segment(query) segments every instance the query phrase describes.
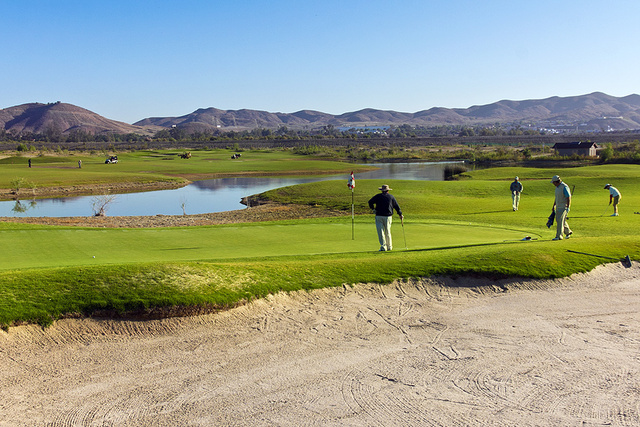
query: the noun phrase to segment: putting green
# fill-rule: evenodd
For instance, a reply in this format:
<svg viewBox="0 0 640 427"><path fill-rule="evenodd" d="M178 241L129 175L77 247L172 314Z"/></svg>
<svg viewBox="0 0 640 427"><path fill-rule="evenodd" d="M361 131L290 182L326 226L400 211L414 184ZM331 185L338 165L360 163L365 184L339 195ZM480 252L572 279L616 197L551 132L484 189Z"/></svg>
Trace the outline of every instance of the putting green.
<svg viewBox="0 0 640 427"><path fill-rule="evenodd" d="M374 223L357 222L354 227L356 239L352 239L352 226L349 218L342 222L323 223L255 224L186 228L128 229L106 229L45 227L40 229L0 229L0 238L8 249L0 260L0 270L14 269L132 263L136 262L214 260L245 258L259 258L276 256L326 254L375 251L379 248ZM535 231L464 223L405 222L404 233L400 221L395 221L393 227L394 249L405 250L405 235L407 249L423 249L504 242L520 240L526 235L537 238Z"/></svg>

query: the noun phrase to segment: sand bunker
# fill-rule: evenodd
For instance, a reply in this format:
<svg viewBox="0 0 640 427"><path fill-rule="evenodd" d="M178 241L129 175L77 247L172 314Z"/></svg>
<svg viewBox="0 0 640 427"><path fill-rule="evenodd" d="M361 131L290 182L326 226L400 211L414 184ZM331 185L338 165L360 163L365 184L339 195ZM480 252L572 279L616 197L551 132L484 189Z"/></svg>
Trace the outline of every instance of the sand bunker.
<svg viewBox="0 0 640 427"><path fill-rule="evenodd" d="M189 425L395 425L493 426L640 425L640 269L637 263L627 269L618 263L600 267L590 273L556 281L480 281L468 279L426 279L383 286L366 284L290 294L283 294L223 313L195 317L141 322L127 321L63 320L44 330L34 326L17 327L0 333L0 426L42 425L61 426L98 425L131 426Z"/></svg>

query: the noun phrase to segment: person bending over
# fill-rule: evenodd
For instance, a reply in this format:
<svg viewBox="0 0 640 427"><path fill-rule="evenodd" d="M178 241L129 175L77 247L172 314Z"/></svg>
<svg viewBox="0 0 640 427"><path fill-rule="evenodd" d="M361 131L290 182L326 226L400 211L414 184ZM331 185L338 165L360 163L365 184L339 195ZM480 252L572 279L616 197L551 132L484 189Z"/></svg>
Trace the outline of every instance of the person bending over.
<svg viewBox="0 0 640 427"><path fill-rule="evenodd" d="M613 204L614 213L610 216L618 216L618 205L621 198L621 194L618 189L617 189L610 184L606 184L604 188L604 189L608 189L610 193L610 200L609 205Z"/></svg>

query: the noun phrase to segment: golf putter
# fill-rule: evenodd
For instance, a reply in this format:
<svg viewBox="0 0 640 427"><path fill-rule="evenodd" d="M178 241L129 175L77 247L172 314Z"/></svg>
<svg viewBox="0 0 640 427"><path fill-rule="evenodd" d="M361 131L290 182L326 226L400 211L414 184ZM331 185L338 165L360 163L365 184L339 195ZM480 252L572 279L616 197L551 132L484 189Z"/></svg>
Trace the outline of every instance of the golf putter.
<svg viewBox="0 0 640 427"><path fill-rule="evenodd" d="M404 241L405 245L405 249L408 250L406 238L406 234L405 234L403 218L401 218L401 222L403 233Z"/></svg>

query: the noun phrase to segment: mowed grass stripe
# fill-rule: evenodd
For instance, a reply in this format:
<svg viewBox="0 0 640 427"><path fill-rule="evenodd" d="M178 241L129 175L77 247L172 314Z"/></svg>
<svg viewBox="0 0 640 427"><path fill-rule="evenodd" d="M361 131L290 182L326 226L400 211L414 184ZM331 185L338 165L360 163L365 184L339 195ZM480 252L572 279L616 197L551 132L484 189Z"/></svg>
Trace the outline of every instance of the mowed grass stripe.
<svg viewBox="0 0 640 427"><path fill-rule="evenodd" d="M341 224L337 222L309 224L304 222L282 225L277 224L155 229L70 229L50 228L35 230L0 230L0 238L10 249L0 260L0 270L14 269L150 262L162 262L235 259L359 252L374 252L378 247L376 231L372 221L358 221L355 225L356 240L352 240L351 219L345 218ZM414 249L493 243L520 239L528 233L535 235L535 231L508 229L503 227L448 223L412 222L406 221L404 231L399 220L393 226L395 250L405 249L405 235L407 248Z"/></svg>

